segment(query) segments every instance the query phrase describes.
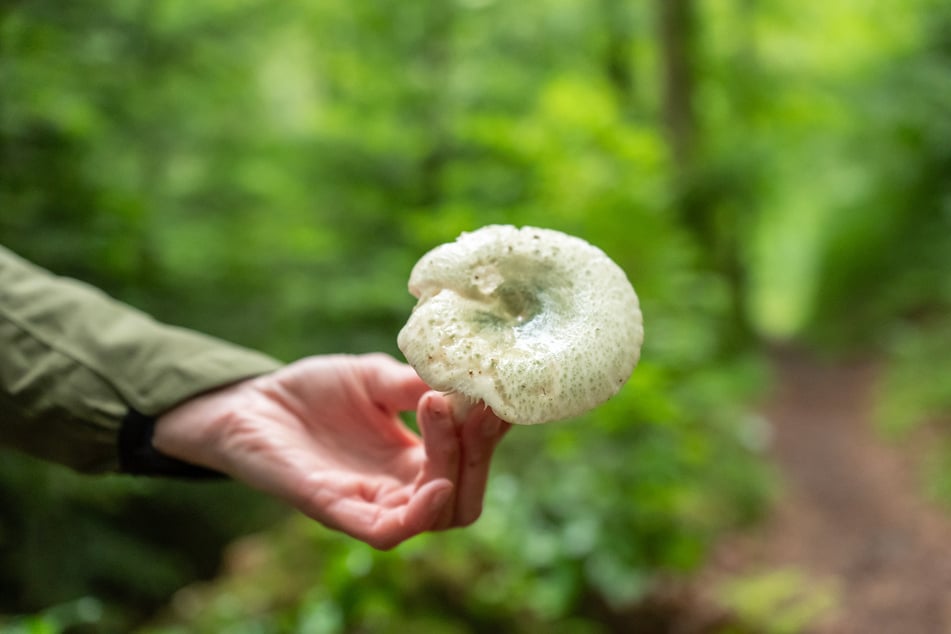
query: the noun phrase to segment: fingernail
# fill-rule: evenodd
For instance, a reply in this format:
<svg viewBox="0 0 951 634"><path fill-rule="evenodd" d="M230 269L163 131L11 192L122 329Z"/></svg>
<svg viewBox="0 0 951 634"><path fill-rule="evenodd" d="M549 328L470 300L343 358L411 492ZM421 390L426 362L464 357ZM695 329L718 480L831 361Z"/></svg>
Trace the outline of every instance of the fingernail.
<svg viewBox="0 0 951 634"><path fill-rule="evenodd" d="M440 511L447 503L452 494L452 487L448 487L435 494L431 503L431 509L434 511Z"/></svg>
<svg viewBox="0 0 951 634"><path fill-rule="evenodd" d="M440 422L447 422L451 420L449 411L441 401L440 403L440 399L434 397L429 400L429 412L432 418Z"/></svg>

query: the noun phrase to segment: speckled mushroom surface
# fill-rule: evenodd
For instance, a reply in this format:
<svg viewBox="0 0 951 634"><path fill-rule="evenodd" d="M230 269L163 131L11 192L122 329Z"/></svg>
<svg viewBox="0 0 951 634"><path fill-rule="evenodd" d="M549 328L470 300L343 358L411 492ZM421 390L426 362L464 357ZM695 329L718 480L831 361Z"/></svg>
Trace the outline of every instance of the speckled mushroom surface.
<svg viewBox="0 0 951 634"><path fill-rule="evenodd" d="M397 343L409 362L432 388L460 394L473 401L483 401L501 418L515 424L534 424L578 416L611 398L629 378L638 360L644 333L637 295L624 273L603 251L576 237L549 229L493 225L463 234L454 242L438 246L420 259L411 272L408 290L419 299L408 321L399 334Z"/></svg>

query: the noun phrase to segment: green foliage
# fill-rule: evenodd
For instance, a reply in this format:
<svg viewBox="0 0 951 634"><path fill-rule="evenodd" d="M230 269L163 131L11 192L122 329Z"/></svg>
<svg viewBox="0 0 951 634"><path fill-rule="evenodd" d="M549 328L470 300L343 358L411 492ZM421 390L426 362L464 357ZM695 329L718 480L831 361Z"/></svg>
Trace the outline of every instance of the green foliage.
<svg viewBox="0 0 951 634"><path fill-rule="evenodd" d="M114 629L118 624L107 617L100 601L91 597L81 597L62 604L52 606L37 614L19 618L7 619L0 618L0 634L59 634L66 632L102 631L104 629Z"/></svg>
<svg viewBox="0 0 951 634"><path fill-rule="evenodd" d="M877 416L883 429L894 434L904 433L924 422L936 421L951 410L951 325L944 323L922 330L908 328L894 335L890 350L891 362L884 377Z"/></svg>
<svg viewBox="0 0 951 634"><path fill-rule="evenodd" d="M838 602L836 586L829 582L817 581L794 569L782 569L732 580L720 593L720 601L736 615L737 624L726 627L721 634L796 634L812 631L834 612Z"/></svg>
<svg viewBox="0 0 951 634"><path fill-rule="evenodd" d="M880 337L875 331L888 330L896 315L908 319L929 312L946 311L951 304L951 235L948 212L951 195L947 175L951 165L951 153L940 139L949 133L946 113L951 106L951 85L947 73L951 52L948 34L951 23L951 8L938 4L926 15L922 15L917 39L905 45L898 60L887 65L874 82L867 82L858 94L864 128L849 141L848 151L853 163L865 169L867 182L851 194L852 204L843 205L830 227L818 291L819 308L814 312L821 340L865 341ZM897 100L895 94L909 95L909 99Z"/></svg>
<svg viewBox="0 0 951 634"><path fill-rule="evenodd" d="M923 245L938 243L938 234L916 230L914 216L933 215L906 197L906 190L896 179L903 172L914 173L927 158L904 151L894 134L923 94L934 95L933 89L896 84L897 79L908 76L910 59L932 65L921 31L935 18L929 3L880 2L872 9L857 0L836 0L807 8L789 2L759 2L754 13L722 12L713 17L709 30L716 71L706 97L716 161L726 170L739 168L747 187L738 200L754 207L742 229L747 239L740 243L747 279L746 307L757 330L769 339L786 340L806 336L827 345L875 343L874 328L907 307L891 299L899 293L926 300L929 291L920 283L897 292L897 281L884 273L903 275L911 268L903 261ZM919 113L918 125L941 126L940 97L934 110Z"/></svg>
<svg viewBox="0 0 951 634"><path fill-rule="evenodd" d="M750 39L763 46L760 72L770 71L761 89L769 92L769 100L743 132L755 134L755 141L740 142L741 152L767 145L777 153L761 168L760 210L753 225L749 241L750 311L763 334L775 338L803 337L825 347L875 346L883 340L880 334L896 317L948 305L948 274L951 270L948 218L948 161L946 112L951 104L948 76L948 5L942 2L878 3L870 14L863 3L845 0L812 7L810 18L791 23L787 14L752 23Z"/></svg>
<svg viewBox="0 0 951 634"><path fill-rule="evenodd" d="M878 417L883 430L898 436L925 427L931 450L925 457L923 470L929 489L940 500L951 504L951 449L946 428L951 405L951 232L949 228L951 192L947 175L951 165L951 150L940 139L948 133L946 112L951 105L951 83L946 72L951 62L951 6L929 2L930 13L920 26L920 39L911 47L909 57L889 68L869 108L877 135L875 157L877 181L866 204L871 218L851 241L844 233L840 237L840 267L828 276L826 287L839 296L827 302L828 312L848 310L857 317L859 334L876 328L889 358L879 395ZM895 93L912 95L916 98L895 102Z"/></svg>
<svg viewBox="0 0 951 634"><path fill-rule="evenodd" d="M92 478L79 476L60 467L52 467L26 457L6 452L0 465L0 548L0 611L31 611L50 605L64 605L51 611L54 622L67 621L75 599L87 598L75 608L88 617L90 602L100 606L103 623L116 623L116 629L143 610L152 609L185 581L210 576L217 570L219 545L237 535L259 527L280 516L274 506L235 484L225 483L203 486L115 477ZM109 599L110 604L100 605L100 597Z"/></svg>
<svg viewBox="0 0 951 634"><path fill-rule="evenodd" d="M948 428L951 410L951 322L941 319L922 328L907 327L895 330L889 345L889 364L883 374L877 400L876 416L879 427L890 437L906 441L924 435L928 443L920 462L920 475L930 496L951 508L951 435Z"/></svg>
<svg viewBox="0 0 951 634"><path fill-rule="evenodd" d="M568 632L599 631L584 607L592 602L620 606L644 596L662 572L684 573L701 562L704 549L720 530L755 516L768 484L748 441L758 433L744 406L762 380L755 360L728 356L721 334L732 327L729 281L703 266L706 247L679 221L665 187L672 166L649 90L633 101L602 67L604 16L583 3L481 4L338 2L291 8L256 2L187 4L170 0L57 7L39 2L9 10L2 21L3 90L0 142L4 179L0 192L0 240L47 267L88 280L167 321L209 332L289 359L316 352L395 350L395 335L413 305L405 286L409 271L420 254L468 229L493 222L543 225L579 235L600 246L631 273L647 315L648 343L634 380L610 405L580 421L513 432L498 461L483 520L470 531L425 539L385 556L311 525L276 532L279 547L293 553L261 579L235 576L208 609L178 617L188 631L343 631L460 631L538 624ZM66 483L55 494L20 499L3 518L10 583L20 611L89 594L122 606L145 605L191 577L207 574L222 540L241 528L207 501L223 494L182 489L78 479L12 460L2 479L14 493L23 473ZM210 535L177 541L119 521L150 503L149 518L175 514L173 499L181 512L203 506ZM610 14L631 46L631 54L649 52L649 11L632 8ZM59 552L15 551L26 530L17 518L43 528L35 543L62 543ZM90 548L78 553L60 529L73 516Z"/></svg>
<svg viewBox="0 0 951 634"><path fill-rule="evenodd" d="M675 374L647 364L631 384L597 416L541 428L514 429L500 455L480 522L465 530L417 539L391 553L380 553L298 519L266 539L249 542L243 548L258 552L258 568L227 576L226 581L210 589L195 588L194 603L201 611L181 610L167 616L171 623L188 623L188 631L294 632L313 627L319 632L378 631L472 632L493 631L601 632L599 605L620 609L640 599L653 588L659 574L686 574L700 563L709 541L725 527L751 520L760 506L768 480L751 468L731 415L702 417L711 396L732 392L741 403L747 381L734 378L733 385L723 385L723 375L702 378L680 408L664 397ZM173 634L176 625L143 629L147 634Z"/></svg>
<svg viewBox="0 0 951 634"><path fill-rule="evenodd" d="M766 429L749 411L766 380L754 337L881 345L892 340L909 368L944 362L917 320L944 314L951 299L948 218L948 2L890 0L871 9L856 0L838 0L806 8L789 0L696 4L690 156L670 150L671 98L656 79L667 72L654 3L470 1L397 4L368 0L283 6L255 0L42 2L4 4L0 16L0 242L57 272L83 278L169 322L198 329L290 360L310 353L396 351L395 336L412 307L405 280L418 256L464 231L489 223L538 224L578 235L601 247L628 272L643 302L647 337L640 368L615 400L580 420L514 431L500 450L483 519L467 531L429 536L385 555L298 520L260 538L267 562L176 600L159 632L511 631L600 632L599 616L640 599L665 575L688 574L721 531L753 520L769 493L770 479L760 461ZM88 597L122 629L187 581L212 574L222 543L273 516L252 494L226 489L81 478L6 454L0 464L0 611L23 613ZM920 382L900 363L887 418L902 426L926 409L947 407L945 369ZM44 613L2 625L41 632L65 622ZM177 517L189 531L155 531Z"/></svg>

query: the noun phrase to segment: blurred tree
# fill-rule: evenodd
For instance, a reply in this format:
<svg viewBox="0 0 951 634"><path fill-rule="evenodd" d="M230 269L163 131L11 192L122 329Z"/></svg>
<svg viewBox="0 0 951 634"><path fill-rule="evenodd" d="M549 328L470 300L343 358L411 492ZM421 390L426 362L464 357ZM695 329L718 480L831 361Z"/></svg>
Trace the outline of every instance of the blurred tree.
<svg viewBox="0 0 951 634"><path fill-rule="evenodd" d="M664 120L676 170L681 180L687 178L694 163L697 131L694 97L695 90L696 20L693 0L658 0L658 27L663 59L663 99Z"/></svg>
<svg viewBox="0 0 951 634"><path fill-rule="evenodd" d="M897 322L902 325L936 315L944 319L951 304L951 217L951 188L947 176L951 171L951 146L943 141L951 131L946 113L951 109L951 81L947 80L951 61L951 5L926 1L917 27L919 36L909 41L900 57L886 63L881 72L863 82L855 91L856 108L861 112L862 130L855 130L846 143L849 158L866 171L868 183L842 206L830 226L818 273L817 306L812 327L821 342L850 344L885 341L881 335Z"/></svg>
<svg viewBox="0 0 951 634"><path fill-rule="evenodd" d="M643 97L638 95L638 84L636 80L635 49L635 32L633 23L637 18L629 3L618 0L601 0L600 7L605 35L602 51L602 61L604 72L613 90L619 110L629 116L636 115Z"/></svg>

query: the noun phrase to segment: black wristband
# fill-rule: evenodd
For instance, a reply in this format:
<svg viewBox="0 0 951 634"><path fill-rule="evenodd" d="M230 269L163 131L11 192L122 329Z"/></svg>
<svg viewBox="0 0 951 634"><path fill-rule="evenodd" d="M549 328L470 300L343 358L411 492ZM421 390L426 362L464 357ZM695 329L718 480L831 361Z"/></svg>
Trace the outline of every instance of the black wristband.
<svg viewBox="0 0 951 634"><path fill-rule="evenodd" d="M156 418L145 415L131 408L122 421L118 436L118 452L120 472L129 474L148 476L190 479L218 479L227 478L225 474L208 468L188 463L162 454L152 444Z"/></svg>

